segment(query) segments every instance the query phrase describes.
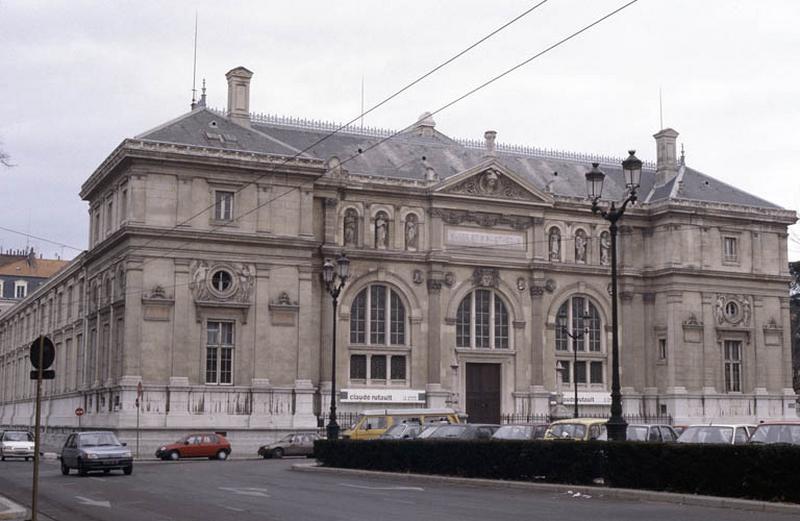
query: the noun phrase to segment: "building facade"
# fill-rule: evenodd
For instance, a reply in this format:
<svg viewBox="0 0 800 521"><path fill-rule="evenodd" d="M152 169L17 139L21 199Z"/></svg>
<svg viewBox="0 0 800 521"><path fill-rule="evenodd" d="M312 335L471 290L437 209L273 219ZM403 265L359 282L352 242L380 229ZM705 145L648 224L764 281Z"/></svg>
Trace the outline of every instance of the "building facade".
<svg viewBox="0 0 800 521"><path fill-rule="evenodd" d="M29 250L10 250L0 254L0 314L20 302L52 276L70 263L57 259L43 259L40 253L39 258L31 247Z"/></svg>
<svg viewBox="0 0 800 521"><path fill-rule="evenodd" d="M610 259L607 223L590 212L583 176L595 161L607 173L605 195L620 200L626 190L618 160L498 145L494 131L487 131L482 142L457 141L439 132L428 113L399 134L377 129L345 129L330 137L334 125L249 113L250 70L240 67L228 72L228 108L224 113L207 109L203 102L179 118L121 143L85 182L80 196L89 203L89 250L0 319L0 425L31 424L33 411L26 346L42 332L50 335L57 347L56 380L47 383L46 421L52 428L99 427L115 429L129 439L137 421L136 388L141 381L144 391L138 417L147 447L190 429L224 430L245 445L288 430L314 427L329 406L333 320L337 326L337 396L340 411L407 406L453 407L476 420L495 421L503 414L548 414L555 401L568 404L576 381L584 412L607 411L610 387ZM644 167L639 203L625 213L619 239L621 381L626 414L669 414L678 422L795 417L789 318L787 228L797 216L690 168L676 150L677 131L665 129L656 134L657 164ZM351 260L351 274L340 297L336 317L320 276L322 262L345 252ZM585 332L584 337L574 342L566 333Z"/></svg>

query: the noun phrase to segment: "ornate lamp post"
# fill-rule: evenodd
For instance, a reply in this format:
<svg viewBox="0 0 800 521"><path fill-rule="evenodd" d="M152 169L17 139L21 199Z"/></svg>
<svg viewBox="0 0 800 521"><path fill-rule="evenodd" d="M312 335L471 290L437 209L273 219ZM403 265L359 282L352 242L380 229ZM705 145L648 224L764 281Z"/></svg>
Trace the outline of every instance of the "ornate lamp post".
<svg viewBox="0 0 800 521"><path fill-rule="evenodd" d="M619 374L618 308L617 301L617 253L616 240L618 228L617 223L623 215L628 204L637 201L637 190L640 184L642 161L635 157L635 151L630 149L628 158L624 160L622 164L627 190L627 195L621 203L612 202L607 210L603 210L598 203L601 197L605 174L599 170L599 163L594 163L591 171L585 174L588 196L592 203L592 213L598 213L609 222L611 259L612 333L612 373L611 396L611 413L607 426L608 438L615 441L625 441L627 424L622 416L622 409Z"/></svg>
<svg viewBox="0 0 800 521"><path fill-rule="evenodd" d="M573 340L573 367L572 376L574 391L574 405L573 418L579 418L578 392L577 371L577 341L582 339L589 334L589 327L585 322L591 318L588 312L584 311L582 318L584 321L584 327L582 331L574 333L570 333L566 323L561 322L561 328L563 333Z"/></svg>
<svg viewBox="0 0 800 521"><path fill-rule="evenodd" d="M331 397L329 417L329 422L326 429L328 440L337 440L339 437L339 427L336 416L336 350L337 328L337 307L339 295L349 276L349 269L350 261L343 253L337 257L335 266L331 259L326 259L323 265L322 271L322 275L327 291L332 296L333 314L333 328L331 362Z"/></svg>

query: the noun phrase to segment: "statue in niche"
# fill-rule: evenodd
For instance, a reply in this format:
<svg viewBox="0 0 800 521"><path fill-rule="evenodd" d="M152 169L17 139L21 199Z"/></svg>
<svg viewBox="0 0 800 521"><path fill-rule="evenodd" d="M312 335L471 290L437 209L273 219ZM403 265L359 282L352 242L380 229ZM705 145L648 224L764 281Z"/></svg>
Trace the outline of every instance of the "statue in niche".
<svg viewBox="0 0 800 521"><path fill-rule="evenodd" d="M379 212L375 219L375 247L378 249L386 249L388 246L388 220L384 212Z"/></svg>
<svg viewBox="0 0 800 521"><path fill-rule="evenodd" d="M741 324L744 326L749 326L750 322L751 310L751 306L749 298L743 297L740 302L742 309L742 315Z"/></svg>
<svg viewBox="0 0 800 521"><path fill-rule="evenodd" d="M586 263L587 259L587 238L585 232L582 230L578 230L575 234L575 261L578 263Z"/></svg>
<svg viewBox="0 0 800 521"><path fill-rule="evenodd" d="M192 274L192 281L190 284L190 288L194 294L195 300L205 300L208 296L208 291L206 281L209 269L205 261L194 261L194 268Z"/></svg>
<svg viewBox="0 0 800 521"><path fill-rule="evenodd" d="M600 261L601 265L609 265L610 261L609 254L610 256L610 236L608 232L605 231L600 234Z"/></svg>
<svg viewBox="0 0 800 521"><path fill-rule="evenodd" d="M345 212L343 229L344 241L344 246L356 246L358 237L357 228L358 216L356 210L350 208Z"/></svg>
<svg viewBox="0 0 800 521"><path fill-rule="evenodd" d="M249 301L250 293L254 285L255 279L254 274L255 276L254 270L249 264L243 264L239 273L240 285L240 301L245 302Z"/></svg>
<svg viewBox="0 0 800 521"><path fill-rule="evenodd" d="M414 214L410 214L406 217L405 228L405 237L406 249L410 251L417 251L418 235L418 229L417 216Z"/></svg>
<svg viewBox="0 0 800 521"><path fill-rule="evenodd" d="M560 247L561 241L561 237L559 229L554 227L550 230L549 237L549 256L551 261L555 261L557 262L561 260Z"/></svg>
<svg viewBox="0 0 800 521"><path fill-rule="evenodd" d="M278 305L287 306L291 305L291 301L289 296L287 292L286 293L285 291L280 293L278 297L277 302Z"/></svg>

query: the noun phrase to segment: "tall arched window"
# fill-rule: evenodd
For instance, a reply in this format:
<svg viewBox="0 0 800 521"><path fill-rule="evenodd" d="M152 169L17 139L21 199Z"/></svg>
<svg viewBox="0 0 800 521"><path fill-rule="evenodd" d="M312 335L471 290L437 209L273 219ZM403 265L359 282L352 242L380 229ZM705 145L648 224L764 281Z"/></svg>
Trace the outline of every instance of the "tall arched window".
<svg viewBox="0 0 800 521"><path fill-rule="evenodd" d="M464 297L457 310L456 323L456 347L463 348L473 348L506 349L510 347L509 338L509 315L505 303L495 291L486 289L476 289Z"/></svg>
<svg viewBox="0 0 800 521"><path fill-rule="evenodd" d="M356 297L351 305L350 324L350 344L385 345L406 345L406 314L404 305L399 295L386 285L378 284L373 284L362 290Z"/></svg>
<svg viewBox="0 0 800 521"><path fill-rule="evenodd" d="M596 306L585 296L573 296L561 305L556 316L555 339L556 361L561 383L570 385L573 380L579 384L598 387L603 386L605 379L605 355L603 351L601 338L602 326L599 312ZM577 361L574 359L577 352Z"/></svg>

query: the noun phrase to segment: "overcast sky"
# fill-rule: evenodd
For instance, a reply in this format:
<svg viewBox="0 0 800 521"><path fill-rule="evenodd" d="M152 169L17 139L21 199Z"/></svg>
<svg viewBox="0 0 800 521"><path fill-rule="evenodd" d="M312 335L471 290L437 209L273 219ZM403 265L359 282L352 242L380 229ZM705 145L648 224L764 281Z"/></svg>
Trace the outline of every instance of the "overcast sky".
<svg viewBox="0 0 800 521"><path fill-rule="evenodd" d="M362 75L367 108L536 3L532 1L310 1L298 2L168 1L0 1L0 142L16 167L0 170L0 225L79 248L86 247L88 234L87 204L78 197L81 184L124 138L133 136L188 111L191 98L194 15L198 12L197 78L207 78L209 106L226 105L225 71L242 64L254 72L250 109L260 112L346 122L360 112ZM659 130L659 88L663 93L663 123L681 133L677 141L685 144L687 165L791 210L800 210L800 178L795 158L800 157L800 70L798 66L800 3L796 0L737 1L733 0L641 0L624 11L487 88L436 115L437 129L453 137L482 139L484 130L495 129L500 142L619 156L634 147L640 159L655 159L654 133ZM531 56L619 6L626 0L552 0L411 90L366 117L365 125L402 129L421 113L436 109L498 73ZM75 257L77 251L0 230L2 249L34 246L49 256ZM800 229L795 225L790 240L790 259L800 259Z"/></svg>

